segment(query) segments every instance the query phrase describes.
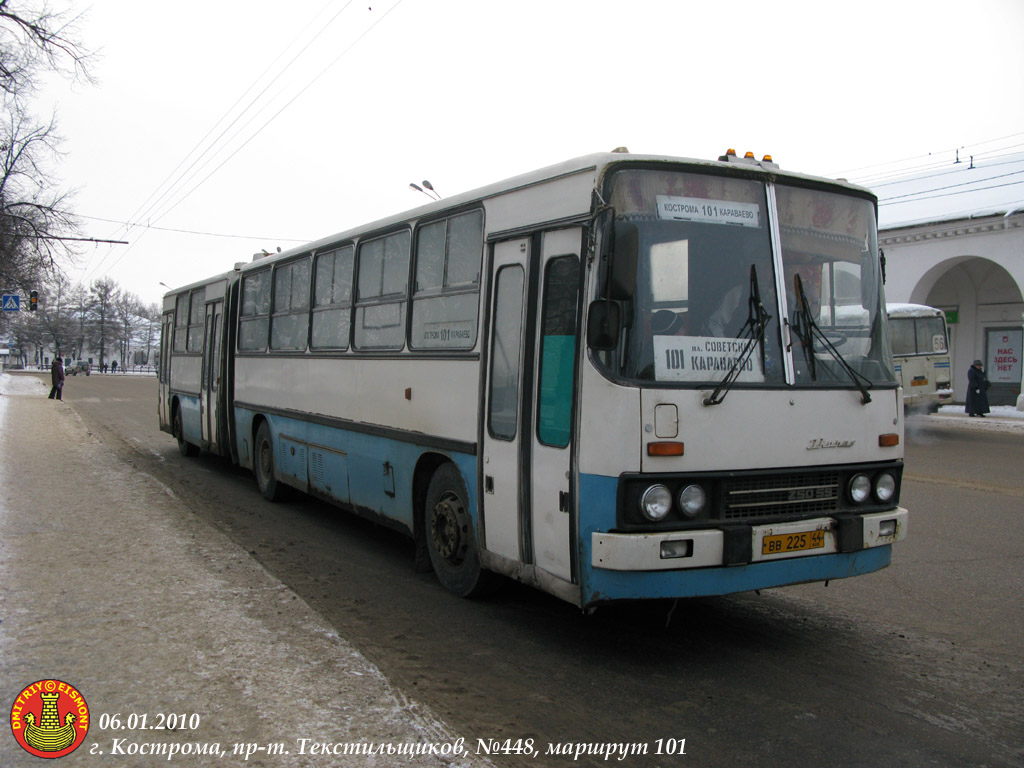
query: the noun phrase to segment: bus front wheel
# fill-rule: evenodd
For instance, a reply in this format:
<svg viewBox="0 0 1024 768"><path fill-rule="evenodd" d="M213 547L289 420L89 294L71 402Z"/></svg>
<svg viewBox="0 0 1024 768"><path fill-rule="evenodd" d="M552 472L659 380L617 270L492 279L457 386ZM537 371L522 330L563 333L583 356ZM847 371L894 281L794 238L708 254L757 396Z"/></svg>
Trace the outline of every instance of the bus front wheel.
<svg viewBox="0 0 1024 768"><path fill-rule="evenodd" d="M263 422L258 429L255 440L254 453L254 470L257 483L261 495L269 501L277 501L283 498L284 487L275 477L274 449L270 429L267 423Z"/></svg>
<svg viewBox="0 0 1024 768"><path fill-rule="evenodd" d="M472 524L467 503L468 496L460 474L453 464L447 463L438 468L431 481L427 492L425 512L425 531L427 548L433 569L443 587L458 596L465 597L481 594L492 586L495 576L481 567Z"/></svg>
<svg viewBox="0 0 1024 768"><path fill-rule="evenodd" d="M195 457L198 453L198 447L186 441L184 435L182 417L180 407L175 412L173 428L174 435L177 441L179 452L183 457Z"/></svg>

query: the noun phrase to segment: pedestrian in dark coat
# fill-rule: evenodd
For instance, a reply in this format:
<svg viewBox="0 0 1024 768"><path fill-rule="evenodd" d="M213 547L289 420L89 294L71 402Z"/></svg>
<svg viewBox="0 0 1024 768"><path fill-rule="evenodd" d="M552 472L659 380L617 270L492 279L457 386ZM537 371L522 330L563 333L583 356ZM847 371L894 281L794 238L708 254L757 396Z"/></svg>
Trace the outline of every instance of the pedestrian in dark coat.
<svg viewBox="0 0 1024 768"><path fill-rule="evenodd" d="M62 390L65 380L65 373L62 359L59 352L53 360L51 367L51 377L52 387L49 395L49 399L53 399L62 400Z"/></svg>
<svg viewBox="0 0 1024 768"><path fill-rule="evenodd" d="M965 410L968 415L972 417L976 416L983 417L990 412L990 408L987 395L987 390L990 385L984 372L981 360L975 360L968 371L968 387Z"/></svg>

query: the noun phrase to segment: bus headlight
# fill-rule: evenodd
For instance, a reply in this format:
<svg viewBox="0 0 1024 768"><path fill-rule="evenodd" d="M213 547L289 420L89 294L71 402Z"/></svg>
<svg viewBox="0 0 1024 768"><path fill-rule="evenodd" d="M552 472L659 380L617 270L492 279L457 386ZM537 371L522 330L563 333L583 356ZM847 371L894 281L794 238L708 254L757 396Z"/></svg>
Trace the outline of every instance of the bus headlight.
<svg viewBox="0 0 1024 768"><path fill-rule="evenodd" d="M879 474L875 481L875 495L879 502L888 502L893 499L896 489L896 482L894 476L887 472Z"/></svg>
<svg viewBox="0 0 1024 768"><path fill-rule="evenodd" d="M854 503L859 504L863 503L870 495L872 491L872 484L870 479L867 475L861 474L857 474L852 477L848 486L848 493L850 498Z"/></svg>
<svg viewBox="0 0 1024 768"><path fill-rule="evenodd" d="M663 485L658 484L650 487L643 493L640 503L640 510L647 519L653 522L659 522L666 517L671 508L672 500L670 491Z"/></svg>
<svg viewBox="0 0 1024 768"><path fill-rule="evenodd" d="M680 507L684 515L691 518L695 517L705 510L707 499L706 493L702 487L698 485L689 485L680 493L679 500Z"/></svg>

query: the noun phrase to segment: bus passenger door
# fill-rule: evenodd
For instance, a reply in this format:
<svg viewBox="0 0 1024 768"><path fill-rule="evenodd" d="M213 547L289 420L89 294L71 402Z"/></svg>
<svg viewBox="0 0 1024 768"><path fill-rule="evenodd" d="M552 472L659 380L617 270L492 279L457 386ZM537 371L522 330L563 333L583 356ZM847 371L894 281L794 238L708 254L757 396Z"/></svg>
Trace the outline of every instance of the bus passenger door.
<svg viewBox="0 0 1024 768"><path fill-rule="evenodd" d="M541 239L540 264L534 279L540 284L533 337L533 420L527 438L531 442L529 471L530 515L533 561L538 567L568 581L574 580L575 564L573 540L576 528L573 494L575 479L572 472L574 394L576 387L577 335L580 275L580 256L583 233L579 227L544 233Z"/></svg>
<svg viewBox="0 0 1024 768"><path fill-rule="evenodd" d="M486 550L519 562L524 562L523 490L521 469L523 459L522 392L526 294L530 245L528 238L498 243L494 246L490 328L483 431L482 500L482 540ZM528 446L529 426L526 430Z"/></svg>
<svg viewBox="0 0 1024 768"><path fill-rule="evenodd" d="M582 229L576 228L496 244L494 248L488 367L485 398L482 477L483 541L487 550L519 562L534 565L565 580L573 581L574 568L572 539L575 528L572 494L573 413Z"/></svg>
<svg viewBox="0 0 1024 768"><path fill-rule="evenodd" d="M220 453L219 439L217 426L219 417L218 404L218 394L220 386L220 340L223 306L223 300L207 304L206 309L205 335L203 347L203 366L200 397L202 438L208 445L208 450L215 453Z"/></svg>

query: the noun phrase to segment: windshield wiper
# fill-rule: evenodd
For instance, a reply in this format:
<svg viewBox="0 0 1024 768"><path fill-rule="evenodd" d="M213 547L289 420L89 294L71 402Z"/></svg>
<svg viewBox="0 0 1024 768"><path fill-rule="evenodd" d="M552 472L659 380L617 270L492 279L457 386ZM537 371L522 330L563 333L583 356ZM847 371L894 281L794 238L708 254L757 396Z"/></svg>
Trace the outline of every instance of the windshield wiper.
<svg viewBox="0 0 1024 768"><path fill-rule="evenodd" d="M794 279L796 296L798 305L793 325L793 331L801 342L808 365L812 382L816 379L816 359L814 349L814 343L816 338L820 341L825 349L840 366L860 392L862 397L862 404L865 405L872 400L867 388L874 386L871 380L854 370L842 356L815 321L804 291L800 274L795 274Z"/></svg>
<svg viewBox="0 0 1024 768"><path fill-rule="evenodd" d="M750 275L750 289L748 297L748 318L736 338L748 340L745 349L736 359L723 379L709 397L703 399L703 405L708 406L720 404L736 381L755 348L760 347L761 370L765 369L765 339L767 325L772 318L762 304L755 264L751 264Z"/></svg>

